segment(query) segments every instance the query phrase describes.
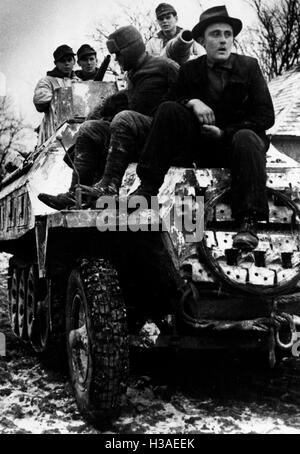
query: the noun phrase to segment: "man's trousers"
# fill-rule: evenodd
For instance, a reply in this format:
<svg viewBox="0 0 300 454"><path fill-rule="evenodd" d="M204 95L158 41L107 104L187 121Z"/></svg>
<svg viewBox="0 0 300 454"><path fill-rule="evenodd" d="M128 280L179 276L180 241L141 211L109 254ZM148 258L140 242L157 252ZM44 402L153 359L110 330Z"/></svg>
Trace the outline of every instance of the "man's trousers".
<svg viewBox="0 0 300 454"><path fill-rule="evenodd" d="M202 133L200 123L192 111L179 103L171 102L161 104L153 120L152 126L138 164L137 173L143 182L151 185L155 188L159 188L163 182L166 173L171 165L188 167L194 163L199 167L226 167L230 169L232 178L231 189L231 205L233 217L237 220L241 220L246 216L251 216L257 220L268 220L268 204L266 192L266 153L267 147L263 140L252 130L244 129L237 131L230 140L208 138Z"/></svg>

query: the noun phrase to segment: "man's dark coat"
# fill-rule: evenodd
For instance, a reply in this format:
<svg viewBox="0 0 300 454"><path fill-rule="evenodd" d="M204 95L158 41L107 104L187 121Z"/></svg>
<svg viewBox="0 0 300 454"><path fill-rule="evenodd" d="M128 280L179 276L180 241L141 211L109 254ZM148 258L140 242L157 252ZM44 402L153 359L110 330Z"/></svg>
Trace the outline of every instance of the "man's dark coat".
<svg viewBox="0 0 300 454"><path fill-rule="evenodd" d="M230 60L232 64L232 68L228 68L229 74L229 78L224 90L219 100L216 102L209 89L209 82L207 72L207 59L206 55L190 61L183 65L180 69L178 81L176 88L172 95L172 99L182 100L199 99L211 108L214 112L216 120L216 126L225 131L225 139L231 140L234 133L241 129L249 129L255 131L268 145L268 140L265 133L274 123L274 109L270 94L265 80L262 74L256 59L251 57L235 54L231 54Z"/></svg>

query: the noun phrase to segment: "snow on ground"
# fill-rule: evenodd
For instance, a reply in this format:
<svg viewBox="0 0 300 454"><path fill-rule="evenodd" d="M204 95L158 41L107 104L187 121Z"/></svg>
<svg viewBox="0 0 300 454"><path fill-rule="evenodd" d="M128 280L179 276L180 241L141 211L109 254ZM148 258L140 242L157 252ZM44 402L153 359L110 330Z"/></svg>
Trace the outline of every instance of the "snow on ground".
<svg viewBox="0 0 300 454"><path fill-rule="evenodd" d="M141 433L153 434L240 433L254 433L267 434L300 433L300 366L297 361L284 363L274 377L270 378L257 367L257 361L234 361L224 358L198 356L191 358L167 354L159 356L141 352L133 356L132 364L133 368L129 381L129 387L122 401L120 416L114 420L110 426L99 431L87 423L78 412L68 380L66 371L52 368L40 362L38 356L16 339L10 332L7 316L6 273L8 255L0 254L0 330L7 334L7 356L0 359L0 434L30 433L36 434L57 433L87 434L100 433L126 434Z"/></svg>

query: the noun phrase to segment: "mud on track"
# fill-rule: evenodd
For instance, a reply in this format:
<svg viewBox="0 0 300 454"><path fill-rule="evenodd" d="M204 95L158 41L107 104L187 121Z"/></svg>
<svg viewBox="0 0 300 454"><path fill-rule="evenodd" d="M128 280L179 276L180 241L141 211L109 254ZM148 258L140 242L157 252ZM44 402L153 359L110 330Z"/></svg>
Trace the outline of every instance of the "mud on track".
<svg viewBox="0 0 300 454"><path fill-rule="evenodd" d="M249 355L239 358L223 355L210 354L184 355L166 352L134 351L131 359L132 367L127 394L123 396L120 416L108 426L100 430L85 422L77 410L68 381L67 372L63 364L57 365L41 363L38 356L11 334L7 317L6 276L7 256L3 254L0 258L0 331L5 332L7 339L7 356L0 359L0 434L31 433L121 433L125 434L142 433L156 434L235 433L300 433L300 362L295 359L284 361L275 372L269 373L264 360Z"/></svg>

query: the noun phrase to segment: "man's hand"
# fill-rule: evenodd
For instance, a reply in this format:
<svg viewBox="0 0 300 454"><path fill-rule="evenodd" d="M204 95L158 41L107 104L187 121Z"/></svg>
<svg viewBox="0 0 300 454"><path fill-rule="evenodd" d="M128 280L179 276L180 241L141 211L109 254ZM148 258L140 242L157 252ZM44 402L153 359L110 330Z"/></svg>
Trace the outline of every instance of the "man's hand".
<svg viewBox="0 0 300 454"><path fill-rule="evenodd" d="M212 125L203 125L201 128L201 134L207 137L214 139L221 139L224 133L223 130L222 130L216 126Z"/></svg>
<svg viewBox="0 0 300 454"><path fill-rule="evenodd" d="M215 123L215 116L213 110L199 99L190 99L186 105L189 108L191 108L201 124L212 125L216 124Z"/></svg>

